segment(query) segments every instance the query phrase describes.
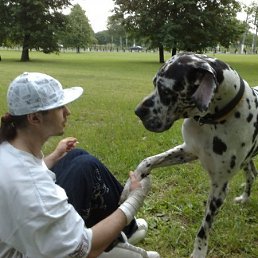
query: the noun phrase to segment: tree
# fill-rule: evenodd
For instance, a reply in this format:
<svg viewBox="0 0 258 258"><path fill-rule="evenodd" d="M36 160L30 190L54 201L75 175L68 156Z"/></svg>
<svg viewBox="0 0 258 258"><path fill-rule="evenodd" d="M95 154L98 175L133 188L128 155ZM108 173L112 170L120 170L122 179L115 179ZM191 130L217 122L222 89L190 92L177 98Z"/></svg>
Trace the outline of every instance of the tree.
<svg viewBox="0 0 258 258"><path fill-rule="evenodd" d="M117 17L123 18L123 22L128 29L145 37L150 41L153 47L159 47L160 57L160 62L164 62L163 47L172 49L172 53L175 54L177 49L195 51L202 51L209 47L214 47L219 43L226 47L241 34L243 29L240 22L236 19L236 15L240 8L239 3L235 0L219 0L215 1L205 0L174 0L170 1L166 0L115 0L115 12Z"/></svg>
<svg viewBox="0 0 258 258"><path fill-rule="evenodd" d="M59 50L57 42L58 42L56 31L62 29L64 22L64 16L61 9L70 5L70 1L68 0L1 0L1 14L2 18L0 21L1 30L5 31L4 38L2 35L2 41L7 38L16 43L22 45L22 50L21 61L29 61L29 50L33 48L40 49L47 53Z"/></svg>
<svg viewBox="0 0 258 258"><path fill-rule="evenodd" d="M0 1L0 8L1 12L0 19L0 27L1 25L0 34L0 45L2 45L7 39L7 29L9 26L9 22L10 18L8 14L4 4L6 4L2 1Z"/></svg>
<svg viewBox="0 0 258 258"><path fill-rule="evenodd" d="M66 28L62 34L62 44L66 47L72 47L77 49L77 53L81 52L80 51L80 48L85 48L96 41L93 30L92 29L89 23L89 21L84 11L79 4L77 4L71 9L71 13L67 16L67 21Z"/></svg>
<svg viewBox="0 0 258 258"><path fill-rule="evenodd" d="M112 38L112 42L116 44L118 46L120 45L121 48L123 48L123 40L125 43L125 47L127 44L127 35L124 27L122 24L122 23L121 19L117 19L117 18L113 16L109 16L111 17L108 17L108 21L107 25L108 31Z"/></svg>
<svg viewBox="0 0 258 258"><path fill-rule="evenodd" d="M96 33L95 36L97 40L99 45L106 45L110 43L111 42L111 38L110 34L106 29L105 31L101 31Z"/></svg>
<svg viewBox="0 0 258 258"><path fill-rule="evenodd" d="M246 14L246 18L244 22L245 30L242 37L240 49L240 52L243 54L246 43L246 39L248 35L250 29L256 32L253 35L252 50L254 54L256 51L256 45L257 31L258 21L257 23L258 13L258 7L257 3L253 2L249 5L247 5L243 4L243 9Z"/></svg>

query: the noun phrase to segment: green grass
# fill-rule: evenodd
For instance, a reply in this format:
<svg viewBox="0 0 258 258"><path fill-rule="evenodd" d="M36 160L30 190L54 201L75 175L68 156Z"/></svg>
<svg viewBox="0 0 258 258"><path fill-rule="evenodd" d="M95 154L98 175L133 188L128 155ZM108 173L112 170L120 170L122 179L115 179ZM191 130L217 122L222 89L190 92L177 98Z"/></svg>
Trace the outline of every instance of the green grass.
<svg viewBox="0 0 258 258"><path fill-rule="evenodd" d="M169 131L159 134L148 132L138 120L134 114L134 109L141 99L152 91L152 78L160 66L157 53L84 53L80 54L70 53L65 53L46 55L34 52L30 53L32 62L26 63L19 62L20 52L12 51L0 51L2 57L0 79L0 110L2 115L6 110L6 103L5 99L7 87L11 80L23 71L37 71L47 73L59 79L65 87L79 85L85 89L84 95L69 106L72 112L65 136L76 136L80 142L79 146L88 150L105 163L121 182L125 182L129 171L134 169L143 158L161 152L181 143L182 139L180 129L182 121L178 121ZM154 249L159 251L162 257L167 258L172 257L176 258L189 257L192 250L194 238L202 219L204 211L204 203L207 197L209 189L209 183L207 175L203 170L198 162L153 170L153 189L138 215L146 218L149 224L149 232L141 246L147 249ZM258 183L255 184L250 202L244 205L237 205L232 202L233 198L242 192L243 175L239 173L232 181L227 199L214 224L209 243L209 257L218 258L226 257L243 258L253 258L258 257ZM242 55L215 55L232 65L251 86L258 85L258 56ZM47 154L60 138L53 138L44 146L44 150Z"/></svg>

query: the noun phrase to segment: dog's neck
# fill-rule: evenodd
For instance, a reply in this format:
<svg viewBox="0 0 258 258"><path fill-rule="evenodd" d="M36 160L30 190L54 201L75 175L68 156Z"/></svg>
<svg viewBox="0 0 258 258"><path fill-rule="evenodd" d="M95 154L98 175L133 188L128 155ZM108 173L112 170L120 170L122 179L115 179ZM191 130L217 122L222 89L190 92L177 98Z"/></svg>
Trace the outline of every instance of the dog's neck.
<svg viewBox="0 0 258 258"><path fill-rule="evenodd" d="M204 116L196 116L193 118L201 124L217 124L223 122L226 118L235 108L241 100L244 94L245 90L245 84L243 80L241 78L239 87L237 92L234 97L229 100L225 103L221 104L219 100L223 98L221 98L217 96L215 96L212 104L213 108L213 112L212 109ZM218 89L219 93L222 90ZM219 87L223 87L221 84ZM222 107L220 108L218 110L218 107Z"/></svg>

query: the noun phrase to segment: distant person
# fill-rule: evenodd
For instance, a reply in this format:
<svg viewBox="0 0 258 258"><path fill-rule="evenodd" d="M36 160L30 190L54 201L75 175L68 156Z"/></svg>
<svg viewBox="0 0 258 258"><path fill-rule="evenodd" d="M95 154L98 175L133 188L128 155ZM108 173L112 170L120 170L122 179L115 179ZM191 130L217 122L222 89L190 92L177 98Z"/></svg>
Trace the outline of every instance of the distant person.
<svg viewBox="0 0 258 258"><path fill-rule="evenodd" d="M69 137L60 141L54 151L49 155L44 157L41 150L46 141L52 136L63 135L65 127L70 111L66 105L81 96L84 90L80 87L63 89L61 84L55 79L45 74L37 73L23 73L10 84L7 95L7 100L9 111L1 118L0 139L0 257L17 258L54 258L77 257L138 258L159 258L158 252L147 251L129 244L126 236L134 242L140 241L146 233L147 226L142 219L143 228L139 227L134 217L138 210L142 205L146 196L150 189L150 180L148 176L140 181L130 172L131 186L129 197L120 206L118 203L122 187L108 170L100 161L83 150L75 149L77 138Z"/></svg>

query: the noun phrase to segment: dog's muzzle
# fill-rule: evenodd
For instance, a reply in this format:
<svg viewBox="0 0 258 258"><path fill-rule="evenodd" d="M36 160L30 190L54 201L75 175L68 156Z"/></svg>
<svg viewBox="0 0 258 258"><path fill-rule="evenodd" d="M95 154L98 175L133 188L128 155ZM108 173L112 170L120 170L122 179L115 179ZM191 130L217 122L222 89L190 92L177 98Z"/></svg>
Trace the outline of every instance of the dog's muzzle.
<svg viewBox="0 0 258 258"><path fill-rule="evenodd" d="M164 127L164 125L158 116L152 115L150 109L144 106L139 105L136 109L135 112L135 113L141 120L145 128L150 131L155 132L162 132L168 129L168 127ZM171 126L170 124L169 128Z"/></svg>

